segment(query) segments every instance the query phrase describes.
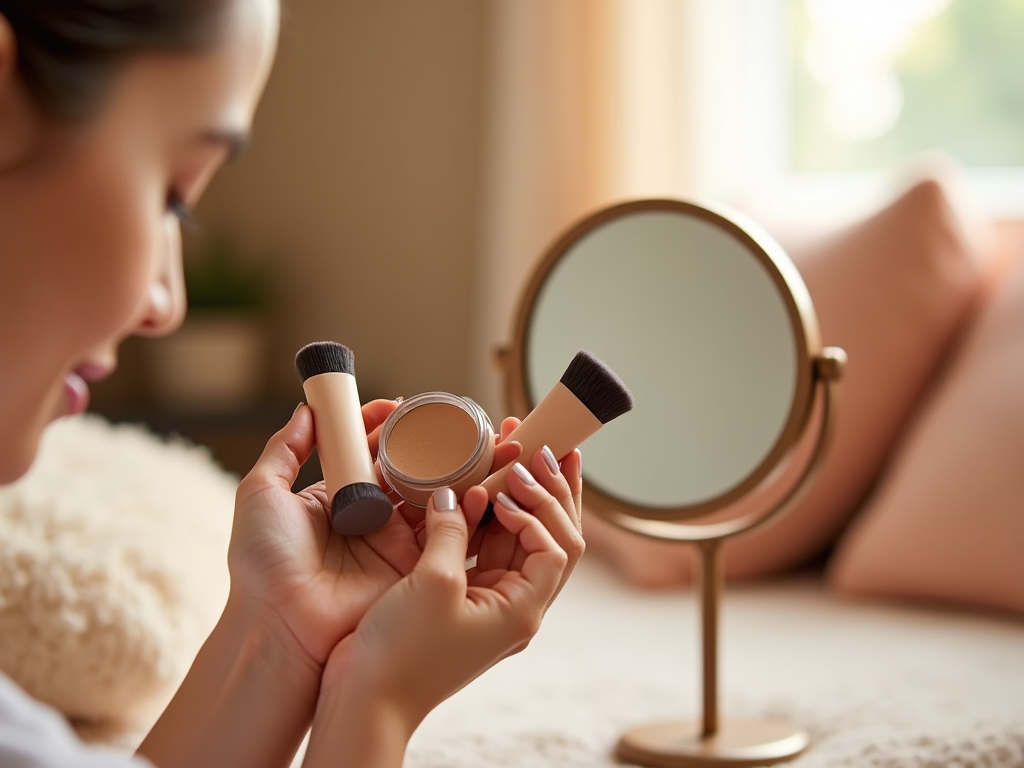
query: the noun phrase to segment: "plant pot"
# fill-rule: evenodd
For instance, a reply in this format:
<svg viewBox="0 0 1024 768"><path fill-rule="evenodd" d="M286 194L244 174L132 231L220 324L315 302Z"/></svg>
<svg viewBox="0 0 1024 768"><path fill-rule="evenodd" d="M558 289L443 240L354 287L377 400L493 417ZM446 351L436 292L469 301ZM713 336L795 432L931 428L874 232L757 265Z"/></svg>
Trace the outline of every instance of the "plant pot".
<svg viewBox="0 0 1024 768"><path fill-rule="evenodd" d="M264 392L265 378L266 340L260 316L241 312L193 311L178 331L149 345L148 376L152 398L160 405L181 411L231 411L244 409L259 401Z"/></svg>

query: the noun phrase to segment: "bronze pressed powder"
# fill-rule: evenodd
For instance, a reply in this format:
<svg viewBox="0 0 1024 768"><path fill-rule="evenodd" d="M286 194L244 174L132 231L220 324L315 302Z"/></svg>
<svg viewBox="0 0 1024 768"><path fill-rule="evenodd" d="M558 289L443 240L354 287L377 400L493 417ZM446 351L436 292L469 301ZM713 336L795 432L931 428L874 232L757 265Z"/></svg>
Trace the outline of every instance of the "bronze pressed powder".
<svg viewBox="0 0 1024 768"><path fill-rule="evenodd" d="M494 443L493 427L483 410L473 400L442 392L427 392L407 400L392 413L382 426L378 459L383 477L394 490L407 501L424 507L431 493L439 487L451 487L458 497L486 477L493 461Z"/></svg>
<svg viewBox="0 0 1024 768"><path fill-rule="evenodd" d="M479 435L477 424L469 413L455 406L441 403L428 403L409 411L399 419L390 433L388 443L388 455L394 468L408 475L423 478L443 477L459 469L472 455L475 450Z"/></svg>

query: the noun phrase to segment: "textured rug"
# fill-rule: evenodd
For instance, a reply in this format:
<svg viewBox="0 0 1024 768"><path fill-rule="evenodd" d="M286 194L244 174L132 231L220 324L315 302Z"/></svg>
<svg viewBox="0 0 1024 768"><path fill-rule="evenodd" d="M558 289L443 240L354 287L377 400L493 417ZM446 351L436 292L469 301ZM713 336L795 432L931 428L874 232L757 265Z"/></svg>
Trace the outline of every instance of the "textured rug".
<svg viewBox="0 0 1024 768"><path fill-rule="evenodd" d="M723 717L781 716L809 730L812 746L790 765L800 768L857 767L1024 767L1024 621L917 607L844 602L828 594L814 575L763 585L727 589L722 614L721 691ZM541 631L527 651L502 663L433 712L413 737L406 764L410 768L576 768L619 765L611 755L620 732L647 722L699 717L699 631L696 602L690 592L641 593L618 582L599 562L585 559L548 615Z"/></svg>

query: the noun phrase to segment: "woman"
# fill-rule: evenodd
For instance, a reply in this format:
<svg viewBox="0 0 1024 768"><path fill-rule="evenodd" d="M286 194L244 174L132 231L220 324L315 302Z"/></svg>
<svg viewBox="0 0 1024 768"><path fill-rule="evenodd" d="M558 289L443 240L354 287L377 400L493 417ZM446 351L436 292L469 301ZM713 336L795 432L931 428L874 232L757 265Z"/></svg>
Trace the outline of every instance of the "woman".
<svg viewBox="0 0 1024 768"><path fill-rule="evenodd" d="M273 0L0 0L0 437L0 482L12 482L30 467L43 429L54 419L86 408L89 384L114 371L118 344L128 335L167 335L179 325L184 313L179 227L217 169L243 146L275 52L279 9ZM488 499L482 487L467 492L461 507L448 489L437 491L422 520L405 511L371 536L345 539L330 532L322 484L295 495L289 488L315 445L310 410L301 404L239 487L228 559L233 583L223 614L176 695L133 759L163 767L211 765L280 766L288 764L306 730L313 725L306 765L399 765L412 730L435 705L495 663L524 646L581 554L579 456L575 452L558 465L548 450L523 459L530 466L508 476L511 494L495 506L499 524L475 531ZM0 764L33 766L115 765L126 759L77 744L64 723L0 675ZM394 403L375 401L363 409L370 445ZM480 553L478 567L467 573L462 567L467 551ZM505 444L498 453L503 463L517 458L517 445Z"/></svg>

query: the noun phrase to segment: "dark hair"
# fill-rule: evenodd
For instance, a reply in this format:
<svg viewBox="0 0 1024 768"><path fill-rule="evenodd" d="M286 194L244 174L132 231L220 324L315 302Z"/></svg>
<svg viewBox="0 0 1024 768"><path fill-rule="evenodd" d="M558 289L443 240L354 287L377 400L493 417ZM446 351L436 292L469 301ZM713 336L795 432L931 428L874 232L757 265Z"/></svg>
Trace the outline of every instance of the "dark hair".
<svg viewBox="0 0 1024 768"><path fill-rule="evenodd" d="M186 52L199 51L214 45L221 35L230 0L0 0L0 11L12 28L17 45L17 63L19 74L33 99L45 115L60 120L85 119L98 108L119 68L135 56L149 52Z"/></svg>

